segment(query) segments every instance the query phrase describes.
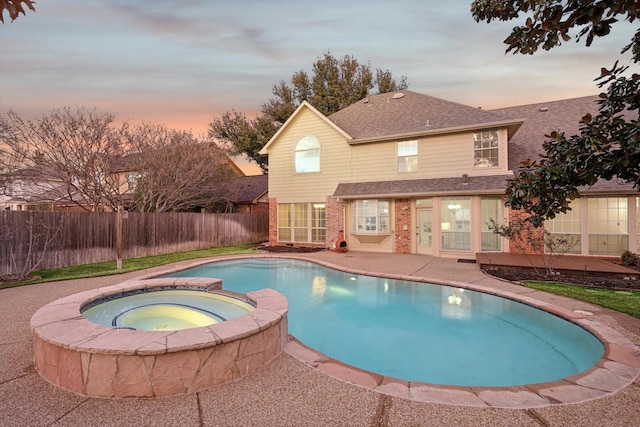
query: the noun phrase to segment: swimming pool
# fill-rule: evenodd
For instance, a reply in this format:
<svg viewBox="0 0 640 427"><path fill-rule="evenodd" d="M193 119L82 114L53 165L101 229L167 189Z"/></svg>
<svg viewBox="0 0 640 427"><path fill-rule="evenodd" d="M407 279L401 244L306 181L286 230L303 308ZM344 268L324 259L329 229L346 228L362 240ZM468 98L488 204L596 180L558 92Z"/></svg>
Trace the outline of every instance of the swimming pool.
<svg viewBox="0 0 640 427"><path fill-rule="evenodd" d="M472 386L514 386L552 381L585 371L595 364L604 354L604 346L595 336L577 325L527 305L492 295L446 286L349 274L304 261L286 259L262 258L216 262L169 274L163 277L214 277L223 279L223 288L242 293L268 287L284 294L289 301L289 332L308 346L344 363L389 377L445 385Z"/></svg>

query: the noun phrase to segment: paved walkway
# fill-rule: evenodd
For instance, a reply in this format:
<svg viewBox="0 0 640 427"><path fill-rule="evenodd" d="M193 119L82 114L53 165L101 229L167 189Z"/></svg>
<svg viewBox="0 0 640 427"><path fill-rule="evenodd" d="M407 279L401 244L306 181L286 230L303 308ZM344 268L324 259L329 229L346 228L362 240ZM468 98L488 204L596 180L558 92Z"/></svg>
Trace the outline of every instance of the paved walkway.
<svg viewBox="0 0 640 427"><path fill-rule="evenodd" d="M64 281L0 290L0 426L124 426L281 426L402 426L406 425L463 426L627 426L637 424L640 418L640 379L636 377L631 384L606 396L575 404L563 404L523 409L511 409L426 402L379 392L338 379L292 356L297 351L289 349L260 371L237 381L189 395L157 399L102 399L79 396L51 386L35 372L32 361L32 339L29 327L30 318L38 308L61 297L77 292L118 283L128 278L156 274L169 268L165 266L139 272L101 278ZM425 256L411 255L319 252L312 254L296 254L297 257L312 259L354 270L431 279L438 282L461 282L544 301L567 310L592 313L591 319L619 333L640 347L640 320L586 303L527 289L486 276L475 265ZM170 267L181 268L195 263L181 262ZM640 367L637 356L630 364Z"/></svg>

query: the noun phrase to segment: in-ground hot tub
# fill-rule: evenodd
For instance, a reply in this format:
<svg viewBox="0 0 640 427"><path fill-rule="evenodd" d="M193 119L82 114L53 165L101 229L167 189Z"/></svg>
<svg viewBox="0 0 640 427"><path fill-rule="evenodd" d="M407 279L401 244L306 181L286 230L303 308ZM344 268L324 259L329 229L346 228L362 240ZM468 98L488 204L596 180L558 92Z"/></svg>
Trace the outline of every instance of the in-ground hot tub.
<svg viewBox="0 0 640 427"><path fill-rule="evenodd" d="M36 368L44 379L55 385L83 395L102 397L156 397L193 392L247 375L270 361L281 352L287 340L287 301L283 295L271 289L264 289L244 295L221 291L221 280L206 278L166 278L123 282L118 285L75 294L50 303L38 310L30 320L34 336L34 356Z"/></svg>
<svg viewBox="0 0 640 427"><path fill-rule="evenodd" d="M211 325L222 321L226 321L249 313L255 309L254 301L235 293L210 292L205 289L177 289L174 285L165 287L149 288L124 292L119 295L101 298L81 307L81 315L93 322L107 327L122 328L134 330L153 331L164 330L171 331Z"/></svg>

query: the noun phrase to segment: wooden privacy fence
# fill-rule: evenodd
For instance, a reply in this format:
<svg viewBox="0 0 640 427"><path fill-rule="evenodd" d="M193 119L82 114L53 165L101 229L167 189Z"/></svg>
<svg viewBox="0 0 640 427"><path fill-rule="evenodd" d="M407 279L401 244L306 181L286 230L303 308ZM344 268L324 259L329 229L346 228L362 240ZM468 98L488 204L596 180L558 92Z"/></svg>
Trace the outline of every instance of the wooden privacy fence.
<svg viewBox="0 0 640 427"><path fill-rule="evenodd" d="M53 268L107 261L116 259L117 212L101 213L48 211L0 211L0 275L21 273L24 268L30 268L38 263L37 269ZM268 217L264 214L233 213L227 214L201 213L150 213L126 212L122 220L122 258L132 258L247 243L253 243L268 240Z"/></svg>

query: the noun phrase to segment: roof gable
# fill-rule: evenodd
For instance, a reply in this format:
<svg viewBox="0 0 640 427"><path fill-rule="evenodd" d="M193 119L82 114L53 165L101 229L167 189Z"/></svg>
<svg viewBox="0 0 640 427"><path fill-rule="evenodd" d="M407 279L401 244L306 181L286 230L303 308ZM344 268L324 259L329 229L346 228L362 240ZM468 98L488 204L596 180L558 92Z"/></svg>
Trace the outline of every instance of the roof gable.
<svg viewBox="0 0 640 427"><path fill-rule="evenodd" d="M321 113L314 107L306 101L303 101L275 134L259 152L261 155L267 154L272 144L274 144L282 133L296 120L296 117L300 115L303 110L309 110L325 123L344 136L347 140L351 140L352 136L350 135Z"/></svg>
<svg viewBox="0 0 640 427"><path fill-rule="evenodd" d="M515 126L510 133L515 132L520 122L504 115L425 95L406 90L393 93L386 93L367 97L329 116L330 120L351 135L355 139L351 142L369 142L375 140L394 137L413 136L424 134L449 132L451 131L492 126Z"/></svg>

